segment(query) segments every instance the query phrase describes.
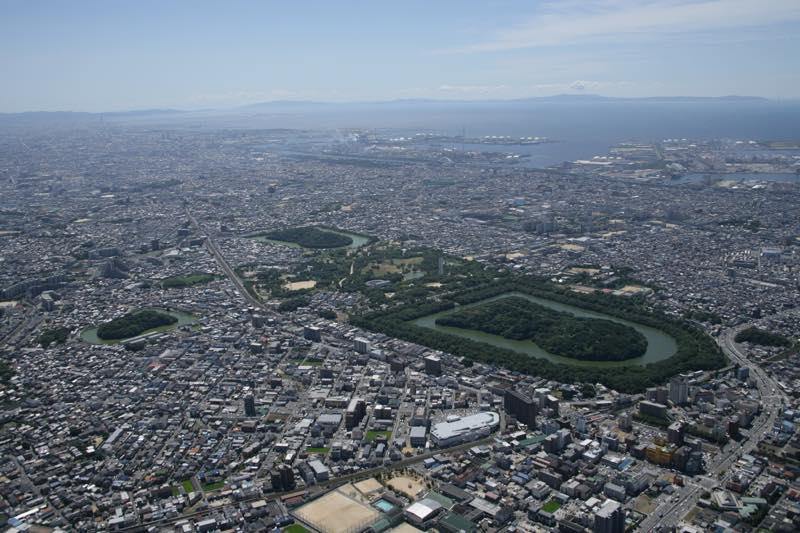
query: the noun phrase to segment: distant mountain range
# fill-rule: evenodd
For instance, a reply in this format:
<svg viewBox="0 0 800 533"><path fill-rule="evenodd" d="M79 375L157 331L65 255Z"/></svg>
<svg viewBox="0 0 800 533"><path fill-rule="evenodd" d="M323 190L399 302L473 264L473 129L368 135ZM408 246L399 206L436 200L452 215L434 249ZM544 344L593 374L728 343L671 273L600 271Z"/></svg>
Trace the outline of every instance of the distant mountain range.
<svg viewBox="0 0 800 533"><path fill-rule="evenodd" d="M611 97L593 94L560 94L558 95L512 99L493 99L471 100L436 99L425 98L413 99L400 99L380 101L340 102L324 102L304 100L279 100L256 103L241 106L237 109L254 110L266 108L297 107L355 106L372 105L422 105L436 104L440 105L449 104L463 105L468 104L509 104L549 102L584 102L589 103L598 102L656 102L660 103L677 102L683 103L698 102L769 102L770 100L764 97L731 95L718 97L671 96L657 97Z"/></svg>
<svg viewBox="0 0 800 533"><path fill-rule="evenodd" d="M147 109L126 111L104 112L58 111L33 111L14 113L0 113L0 117L24 118L33 121L40 119L72 120L84 118L121 118L150 117L162 115L197 114L207 114L291 110L307 110L343 107L368 107L372 106L395 107L422 105L511 105L547 103L623 103L627 102L650 103L765 103L774 101L763 97L733 95L717 97L675 96L655 97L611 97L593 94L560 94L549 96L514 99L461 100L445 99L401 99L380 101L330 102L303 100L276 100L226 108L189 110L169 109Z"/></svg>

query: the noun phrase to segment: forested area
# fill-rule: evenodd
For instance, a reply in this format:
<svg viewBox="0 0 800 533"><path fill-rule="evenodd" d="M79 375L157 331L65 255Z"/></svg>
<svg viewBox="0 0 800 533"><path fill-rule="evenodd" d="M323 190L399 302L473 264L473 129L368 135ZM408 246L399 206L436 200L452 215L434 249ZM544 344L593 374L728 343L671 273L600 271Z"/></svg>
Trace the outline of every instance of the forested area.
<svg viewBox="0 0 800 533"><path fill-rule="evenodd" d="M645 309L635 298L622 298L604 294L581 295L540 279L508 276L494 282L458 292L440 301L425 300L350 318L354 325L444 351L471 361L500 366L521 372L567 383L579 382L600 383L626 393L642 392L645 388L662 383L675 374L696 370L711 370L723 367L726 361L720 349L706 333L685 321ZM674 338L677 344L676 353L671 357L651 364L607 367L556 364L544 359L414 325L411 320L452 308L458 303L462 305L513 292L519 292L603 313L659 329Z"/></svg>
<svg viewBox="0 0 800 533"><path fill-rule="evenodd" d="M790 340L782 336L753 326L743 330L736 335L734 340L737 342L748 342L762 346L775 347L788 347L792 344Z"/></svg>
<svg viewBox="0 0 800 533"><path fill-rule="evenodd" d="M54 343L61 344L65 342L69 334L69 329L65 327L61 327L57 328L45 329L40 335L38 341L45 349Z"/></svg>
<svg viewBox="0 0 800 533"><path fill-rule="evenodd" d="M582 360L603 361L618 361L638 357L644 354L647 348L647 339L632 327L608 320L578 317L568 313L554 310L519 297L508 297L436 319L436 323L441 325L481 331L516 340L531 340L551 354Z"/></svg>
<svg viewBox="0 0 800 533"><path fill-rule="evenodd" d="M183 288L210 282L214 280L215 276L212 274L199 272L187 275L175 276L164 279L161 283L163 288Z"/></svg>
<svg viewBox="0 0 800 533"><path fill-rule="evenodd" d="M280 303L277 309L280 312L291 312L297 310L298 308L308 306L310 303L310 298L303 296L300 296L288 299Z"/></svg>
<svg viewBox="0 0 800 533"><path fill-rule="evenodd" d="M318 249L342 247L351 245L353 241L351 237L328 231L311 226L306 227L290 228L273 231L263 234L264 237L274 240L295 243L307 248L316 248Z"/></svg>
<svg viewBox="0 0 800 533"><path fill-rule="evenodd" d="M124 339L137 336L148 330L159 327L177 323L178 319L168 314L153 310L143 310L124 315L118 318L100 325L97 330L97 335L100 339L109 340L113 340Z"/></svg>

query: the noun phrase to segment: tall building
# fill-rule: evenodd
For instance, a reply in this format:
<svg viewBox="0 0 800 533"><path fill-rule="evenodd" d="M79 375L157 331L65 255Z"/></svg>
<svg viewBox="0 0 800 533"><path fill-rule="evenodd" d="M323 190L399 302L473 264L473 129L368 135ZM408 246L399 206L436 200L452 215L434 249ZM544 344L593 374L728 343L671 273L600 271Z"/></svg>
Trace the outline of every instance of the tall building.
<svg viewBox="0 0 800 533"><path fill-rule="evenodd" d="M245 416L249 417L253 417L257 416L255 405L255 401L253 395L249 395L244 398L244 406Z"/></svg>
<svg viewBox="0 0 800 533"><path fill-rule="evenodd" d="M586 432L587 424L587 420L585 416L580 414L575 417L575 431L580 434L584 434Z"/></svg>
<svg viewBox="0 0 800 533"><path fill-rule="evenodd" d="M676 376L669 381L669 400L675 405L685 405L688 401L688 383L685 377L681 376Z"/></svg>
<svg viewBox="0 0 800 533"><path fill-rule="evenodd" d="M305 326L304 328L303 335L305 339L310 340L316 342L321 342L321 333L320 329L314 326Z"/></svg>
<svg viewBox="0 0 800 533"><path fill-rule="evenodd" d="M679 446L683 444L684 436L684 425L680 421L676 421L671 424L668 428L668 442Z"/></svg>
<svg viewBox="0 0 800 533"><path fill-rule="evenodd" d="M668 399L668 389L664 387L652 387L647 389L646 390L646 399L651 402L662 404L666 403Z"/></svg>
<svg viewBox="0 0 800 533"><path fill-rule="evenodd" d="M442 374L441 358L435 355L431 355L424 358L425 372L432 375L438 376Z"/></svg>
<svg viewBox="0 0 800 533"><path fill-rule="evenodd" d="M361 398L352 398L350 401L345 413L345 423L347 429L351 429L359 425L360 422L366 414L366 407L365 400Z"/></svg>
<svg viewBox="0 0 800 533"><path fill-rule="evenodd" d="M367 353L369 350L369 344L368 340L357 336L354 340L354 350L359 353Z"/></svg>
<svg viewBox="0 0 800 533"><path fill-rule="evenodd" d="M613 500L606 500L594 516L594 533L624 533L625 529L625 512L622 506L617 502Z"/></svg>
<svg viewBox="0 0 800 533"><path fill-rule="evenodd" d="M621 430L626 431L632 431L632 421L630 413L626 411L619 415L618 420L618 425Z"/></svg>
<svg viewBox="0 0 800 533"><path fill-rule="evenodd" d="M668 409L666 405L649 401L641 401L638 406L639 408L639 413L642 415L665 419L667 418L667 409Z"/></svg>
<svg viewBox="0 0 800 533"><path fill-rule="evenodd" d="M521 423L525 424L530 428L534 428L536 424L537 408L537 402L531 398L517 391L510 390L506 390L504 397L504 406L506 413L512 415Z"/></svg>
<svg viewBox="0 0 800 533"><path fill-rule="evenodd" d="M295 485L294 478L294 474L291 467L286 464L281 464L271 472L271 483L275 491L284 491L293 489Z"/></svg>

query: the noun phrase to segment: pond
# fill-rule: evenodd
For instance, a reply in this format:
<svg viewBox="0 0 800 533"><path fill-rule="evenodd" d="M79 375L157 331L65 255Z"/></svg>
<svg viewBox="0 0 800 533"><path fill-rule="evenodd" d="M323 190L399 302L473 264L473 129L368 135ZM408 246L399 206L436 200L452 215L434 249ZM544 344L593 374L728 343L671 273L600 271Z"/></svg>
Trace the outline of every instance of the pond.
<svg viewBox="0 0 800 533"><path fill-rule="evenodd" d="M600 367L642 365L659 361L670 357L676 353L677 347L675 339L658 329L600 313L522 293L514 292L496 296L488 299L416 319L412 323L418 326L507 349L528 354L533 357L546 359L554 363ZM622 361L582 361L549 353L530 340L516 340L478 331L438 325L436 319L456 312L460 310L478 306L511 296L518 297L557 311L566 312L578 317L604 319L629 326L641 333L647 340L647 350L643 356Z"/></svg>
<svg viewBox="0 0 800 533"><path fill-rule="evenodd" d="M166 313L178 319L177 323L150 329L136 336L137 337L151 333L167 331L172 330L180 326L194 323L198 320L194 315L181 311L171 309L153 308L146 308L148 309ZM97 325L83 330L80 335L81 339L86 342L93 344L117 344L129 339L122 339L108 340L100 339L97 335Z"/></svg>

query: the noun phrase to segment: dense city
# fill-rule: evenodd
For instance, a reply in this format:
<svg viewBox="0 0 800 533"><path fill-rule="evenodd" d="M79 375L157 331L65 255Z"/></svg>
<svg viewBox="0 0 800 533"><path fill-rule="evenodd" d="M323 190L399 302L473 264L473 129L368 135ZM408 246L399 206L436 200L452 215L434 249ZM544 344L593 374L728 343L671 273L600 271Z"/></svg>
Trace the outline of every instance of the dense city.
<svg viewBox="0 0 800 533"><path fill-rule="evenodd" d="M800 145L759 139L676 139L618 144L605 154L539 169L527 164L525 151L560 142L540 135L464 137L421 131L331 131L169 127L111 118L99 123L38 127L36 121L0 132L0 522L7 531L123 531L450 532L797 531L800 527L800 226Z"/></svg>

